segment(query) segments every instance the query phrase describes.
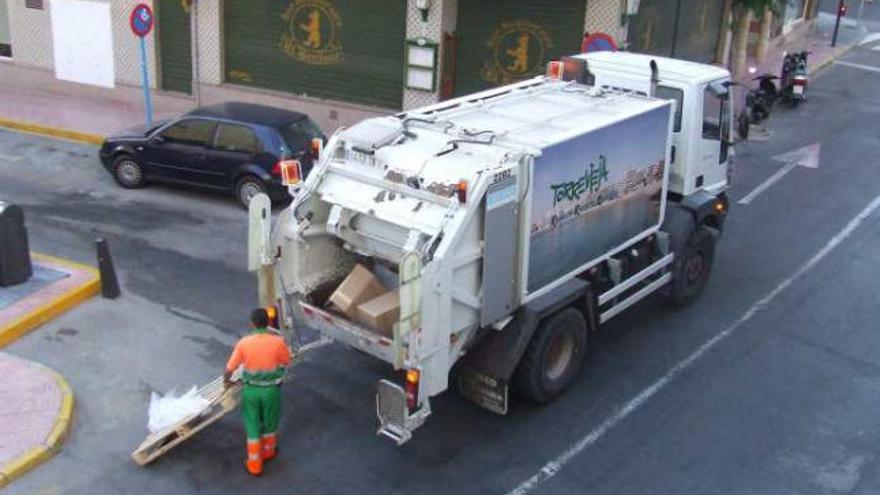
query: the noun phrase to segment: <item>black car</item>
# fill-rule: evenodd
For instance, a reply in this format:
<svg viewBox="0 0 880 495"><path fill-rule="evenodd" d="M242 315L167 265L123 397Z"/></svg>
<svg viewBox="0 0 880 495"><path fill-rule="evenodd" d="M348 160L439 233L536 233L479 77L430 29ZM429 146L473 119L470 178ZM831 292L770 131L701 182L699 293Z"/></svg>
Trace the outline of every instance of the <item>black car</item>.
<svg viewBox="0 0 880 495"><path fill-rule="evenodd" d="M266 106L235 102L230 102L198 108L178 118L136 128L107 137L99 152L101 162L123 188L139 188L151 181L164 181L197 185L234 192L239 202L245 207L256 193L265 192L276 202L287 198L287 190L281 183L280 161L288 159L299 159L305 176L312 166L311 142L315 138L325 138L319 127L306 114Z"/></svg>

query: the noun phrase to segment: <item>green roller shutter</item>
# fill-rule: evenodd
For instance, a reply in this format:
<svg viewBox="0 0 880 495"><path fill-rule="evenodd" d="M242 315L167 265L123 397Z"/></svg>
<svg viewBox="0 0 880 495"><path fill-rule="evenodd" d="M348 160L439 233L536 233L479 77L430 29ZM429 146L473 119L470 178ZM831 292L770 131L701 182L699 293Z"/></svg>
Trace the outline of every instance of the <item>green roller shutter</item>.
<svg viewBox="0 0 880 495"><path fill-rule="evenodd" d="M188 0L158 0L156 13L161 79L161 89L191 94L192 75L191 32Z"/></svg>
<svg viewBox="0 0 880 495"><path fill-rule="evenodd" d="M224 9L225 77L227 82L396 109L401 108L403 86L406 0L226 0Z"/></svg>
<svg viewBox="0 0 880 495"><path fill-rule="evenodd" d="M455 94L461 95L524 79L544 72L548 61L579 52L582 40L585 14L585 0L460 0L458 5Z"/></svg>

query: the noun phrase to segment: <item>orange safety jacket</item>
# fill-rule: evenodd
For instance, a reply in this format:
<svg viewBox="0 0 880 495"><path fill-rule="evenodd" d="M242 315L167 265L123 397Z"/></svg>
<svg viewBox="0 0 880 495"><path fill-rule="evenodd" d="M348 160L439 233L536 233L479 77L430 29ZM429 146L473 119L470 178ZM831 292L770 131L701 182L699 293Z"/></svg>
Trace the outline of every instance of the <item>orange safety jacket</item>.
<svg viewBox="0 0 880 495"><path fill-rule="evenodd" d="M291 362L291 352L284 340L281 336L270 332L264 328L253 329L249 335L239 340L234 349L227 363L226 370L232 372L243 364L242 380L246 385L261 386L271 386L280 384L284 376L285 369Z"/></svg>

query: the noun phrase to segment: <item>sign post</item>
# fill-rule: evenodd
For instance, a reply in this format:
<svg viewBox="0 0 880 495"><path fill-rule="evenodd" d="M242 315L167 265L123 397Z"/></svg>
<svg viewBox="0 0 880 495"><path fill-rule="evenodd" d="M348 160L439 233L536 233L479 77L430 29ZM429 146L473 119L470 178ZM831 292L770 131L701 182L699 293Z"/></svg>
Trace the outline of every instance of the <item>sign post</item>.
<svg viewBox="0 0 880 495"><path fill-rule="evenodd" d="M142 84L147 124L151 126L153 119L153 112L150 93L149 78L146 57L146 43L145 38L152 30L154 22L153 12L149 6L142 3L135 6L130 15L130 26L133 33L139 38L140 46L141 69L142 75Z"/></svg>

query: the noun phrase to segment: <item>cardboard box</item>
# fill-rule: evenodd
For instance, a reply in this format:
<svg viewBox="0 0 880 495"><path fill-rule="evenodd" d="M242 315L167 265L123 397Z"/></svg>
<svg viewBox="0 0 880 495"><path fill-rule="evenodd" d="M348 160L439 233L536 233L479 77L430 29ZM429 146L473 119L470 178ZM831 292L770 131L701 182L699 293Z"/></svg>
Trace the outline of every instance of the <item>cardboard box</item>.
<svg viewBox="0 0 880 495"><path fill-rule="evenodd" d="M330 301L335 308L352 320L356 319L358 305L364 302L375 298L387 292L387 290L378 279L366 268L359 264L354 268L331 296Z"/></svg>
<svg viewBox="0 0 880 495"><path fill-rule="evenodd" d="M387 337L391 336L393 332L393 324L399 320L400 310L399 290L393 290L363 303L358 306L357 315L357 321Z"/></svg>

